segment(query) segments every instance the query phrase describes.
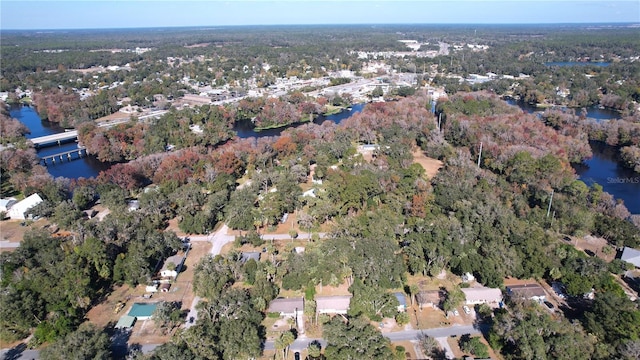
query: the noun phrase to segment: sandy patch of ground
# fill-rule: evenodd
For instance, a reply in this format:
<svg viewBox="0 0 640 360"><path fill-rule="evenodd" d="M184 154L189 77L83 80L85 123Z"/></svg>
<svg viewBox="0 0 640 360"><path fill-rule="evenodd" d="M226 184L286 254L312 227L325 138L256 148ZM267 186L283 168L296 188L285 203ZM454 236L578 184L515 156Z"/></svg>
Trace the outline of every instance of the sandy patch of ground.
<svg viewBox="0 0 640 360"><path fill-rule="evenodd" d="M351 295L348 289L349 285L345 282L337 286L317 285L315 289L316 291L316 296L330 296L347 295Z"/></svg>
<svg viewBox="0 0 640 360"><path fill-rule="evenodd" d="M48 228L49 222L43 218L36 221L24 220L5 220L0 222L0 251L13 251L23 239L26 232L31 229Z"/></svg>
<svg viewBox="0 0 640 360"><path fill-rule="evenodd" d="M425 170L426 175L430 178L434 177L442 166L443 166L443 162L439 160L427 157L423 152L423 151L417 148L412 152L414 162L420 164Z"/></svg>
<svg viewBox="0 0 640 360"><path fill-rule="evenodd" d="M405 348L405 355L407 360L412 359L418 359L414 346L415 344L409 341L402 341L400 342L393 342L394 347L395 346L401 346Z"/></svg>
<svg viewBox="0 0 640 360"><path fill-rule="evenodd" d="M571 243L576 248L583 251L590 256L596 256L602 259L607 262L611 261L615 258L616 252L615 248L609 244L604 238L588 235L583 237L567 237L567 239L571 239Z"/></svg>
<svg viewBox="0 0 640 360"><path fill-rule="evenodd" d="M464 355L472 356L471 354L463 352L460 348L459 343L460 337L450 337L447 339L450 347L451 348L456 359L462 359ZM483 336L477 336L480 338L481 342L485 344L488 348L489 358L494 359L502 359L502 357L491 348L486 340Z"/></svg>
<svg viewBox="0 0 640 360"><path fill-rule="evenodd" d="M132 114L128 114L123 112L118 111L114 113L107 116L102 117L95 120L96 123L107 122L117 120L125 120L130 118ZM139 116L141 114L135 114Z"/></svg>

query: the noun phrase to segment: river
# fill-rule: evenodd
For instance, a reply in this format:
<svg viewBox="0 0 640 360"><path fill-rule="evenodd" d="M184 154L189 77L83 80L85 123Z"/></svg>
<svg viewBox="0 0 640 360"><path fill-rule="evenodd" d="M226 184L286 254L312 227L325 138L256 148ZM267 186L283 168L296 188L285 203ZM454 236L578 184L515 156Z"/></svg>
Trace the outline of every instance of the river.
<svg viewBox="0 0 640 360"><path fill-rule="evenodd" d="M100 172L109 168L111 164L98 161L95 156L89 155L77 160L61 162L59 161L55 164L51 164L47 165L48 172L55 177L63 177L76 179L96 177ZM10 116L20 121L28 127L31 133L26 135L27 138L32 138L64 132L64 129L53 123L46 121L42 121L40 117L34 108L28 106L10 107ZM45 156L72 150L77 148L77 143L73 142L54 146L44 147L38 150L38 156Z"/></svg>
<svg viewBox="0 0 640 360"><path fill-rule="evenodd" d="M573 167L582 180L589 184L596 182L603 186L604 190L619 199L623 199L629 211L635 214L640 214L640 176L632 171L621 166L617 160L617 152L615 148L602 144L592 143L593 157L582 164ZM99 162L95 157L90 155L80 159L47 166L49 172L53 177L82 178L88 178L97 176L99 172L108 169L111 164ZM41 120L35 109L27 106L10 108L10 116L23 122L31 131L26 138L30 138L57 133L65 130L54 124ZM234 129L240 138L277 136L288 127L285 127L255 132L250 124L236 124ZM321 123L325 121L332 121L337 124L364 108L365 104L355 104L350 110L325 117L321 116L314 120L315 123ZM593 107L587 109L588 116L601 120L614 119L618 117L617 112ZM77 147L77 143L69 143L56 146L46 147L39 150L38 155L43 156L71 150ZM532 113L540 109L524 105L519 105L523 110ZM518 105L514 102L509 102L513 105Z"/></svg>
<svg viewBox="0 0 640 360"><path fill-rule="evenodd" d="M589 185L596 183L600 184L604 190L612 195L617 199L622 199L629 211L633 214L640 214L640 175L620 164L619 159L618 150L614 147L598 142L589 142L594 156L580 164L574 164L573 167L580 179ZM615 111L607 109L601 109L597 107L586 108L588 118L593 118L599 121L620 119L619 113ZM507 103L518 106L524 111L530 113L541 111L541 109L527 104L519 103L513 100L507 100Z"/></svg>
<svg viewBox="0 0 640 360"><path fill-rule="evenodd" d="M267 129L256 132L250 121L244 121L242 122L236 123L233 129L237 134L241 138L257 137L278 136L287 128L300 126L304 124L304 123L271 129ZM361 103L362 104L355 104L349 109L333 115L325 116L320 116L314 119L314 123L321 124L325 121L331 121L338 125L343 120L348 118L352 115L359 112L364 108L365 104Z"/></svg>
<svg viewBox="0 0 640 360"><path fill-rule="evenodd" d="M63 177L75 179L96 177L100 172L109 168L111 164L98 161L95 156L90 155L83 158L71 161L58 162L55 164L48 163L47 168L50 174L55 177ZM25 137L32 138L64 132L64 129L53 123L42 120L34 108L27 106L15 106L10 108L10 116L20 121L28 127L31 132ZM250 123L240 123L233 127L239 138L278 136L288 127L284 127L256 132ZM355 104L348 110L343 111L339 113L327 116L320 116L314 120L314 123L320 124L325 121L331 121L338 124L343 120L360 111L364 108L365 104ZM77 143L73 142L56 146L44 147L38 150L38 156L45 156L72 150L77 148ZM293 126L299 126L302 124L292 125Z"/></svg>

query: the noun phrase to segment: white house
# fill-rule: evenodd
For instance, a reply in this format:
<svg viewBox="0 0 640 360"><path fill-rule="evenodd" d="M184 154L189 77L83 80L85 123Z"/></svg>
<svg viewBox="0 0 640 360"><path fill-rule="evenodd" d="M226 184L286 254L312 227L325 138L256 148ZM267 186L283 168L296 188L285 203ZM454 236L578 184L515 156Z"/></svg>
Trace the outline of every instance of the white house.
<svg viewBox="0 0 640 360"><path fill-rule="evenodd" d="M182 266L182 264L185 258L184 255L175 255L166 259L162 268L160 274L162 278L171 278L175 279L177 276Z"/></svg>
<svg viewBox="0 0 640 360"><path fill-rule="evenodd" d="M9 210L8 214L11 219L23 220L29 217L29 209L42 202L42 198L37 194L33 194L23 200L12 205Z"/></svg>
<svg viewBox="0 0 640 360"><path fill-rule="evenodd" d="M0 212L8 212L9 209L16 203L16 199L14 198L2 198L4 199L0 199Z"/></svg>
<svg viewBox="0 0 640 360"><path fill-rule="evenodd" d="M465 294L466 300L466 304L470 305L486 303L487 304L499 304L502 300L502 293L500 289L497 288L480 287L476 288L463 288L460 290Z"/></svg>
<svg viewBox="0 0 640 360"><path fill-rule="evenodd" d="M623 251L620 258L622 260L632 264L636 267L640 267L640 250L637 250L633 248L628 247L624 247Z"/></svg>
<svg viewBox="0 0 640 360"><path fill-rule="evenodd" d="M346 314L348 310L350 305L351 295L344 296L319 296L315 297L316 303L316 311L320 314Z"/></svg>

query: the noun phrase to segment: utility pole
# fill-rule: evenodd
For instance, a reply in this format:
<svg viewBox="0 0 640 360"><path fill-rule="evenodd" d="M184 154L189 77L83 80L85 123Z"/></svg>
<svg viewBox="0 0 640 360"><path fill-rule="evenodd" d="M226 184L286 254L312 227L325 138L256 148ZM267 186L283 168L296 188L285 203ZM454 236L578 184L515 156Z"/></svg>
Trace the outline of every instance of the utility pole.
<svg viewBox="0 0 640 360"><path fill-rule="evenodd" d="M480 166L482 152L482 148L483 144L481 141L480 146L480 148L478 158L477 165L479 169Z"/></svg>
<svg viewBox="0 0 640 360"><path fill-rule="evenodd" d="M552 190L551 195L549 202L548 208L546 216L548 218L549 216L552 203L553 196L554 194L554 190Z"/></svg>

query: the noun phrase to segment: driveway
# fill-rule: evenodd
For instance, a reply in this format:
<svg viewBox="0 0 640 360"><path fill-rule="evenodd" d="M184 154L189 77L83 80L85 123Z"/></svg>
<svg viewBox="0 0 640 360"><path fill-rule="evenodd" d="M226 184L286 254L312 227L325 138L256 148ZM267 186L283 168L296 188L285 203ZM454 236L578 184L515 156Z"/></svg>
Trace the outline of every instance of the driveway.
<svg viewBox="0 0 640 360"><path fill-rule="evenodd" d="M188 237L190 241L209 241L212 243L211 254L213 256L220 254L223 247L227 244L235 240L235 236L226 234L230 228L225 224L214 233L208 235L190 236ZM199 296L195 296L190 307L189 313L187 315L184 328L188 328L196 324L197 318L197 312L196 307L200 300Z"/></svg>

